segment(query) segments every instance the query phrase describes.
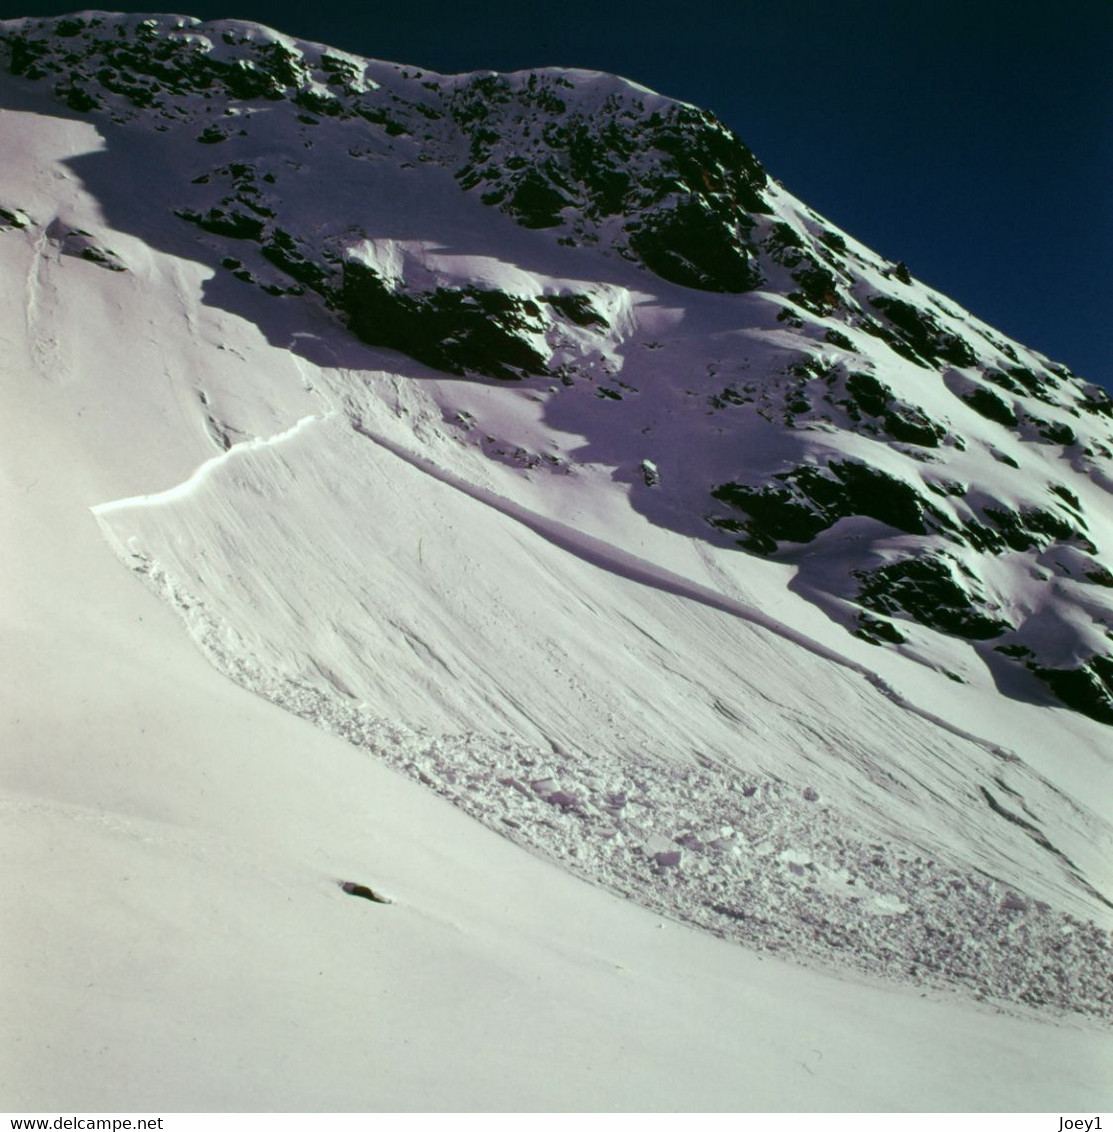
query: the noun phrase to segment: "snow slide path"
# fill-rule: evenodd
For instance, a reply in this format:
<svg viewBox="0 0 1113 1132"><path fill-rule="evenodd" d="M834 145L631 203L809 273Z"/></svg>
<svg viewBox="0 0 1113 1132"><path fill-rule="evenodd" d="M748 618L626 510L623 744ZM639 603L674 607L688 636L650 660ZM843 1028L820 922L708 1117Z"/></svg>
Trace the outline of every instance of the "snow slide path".
<svg viewBox="0 0 1113 1132"><path fill-rule="evenodd" d="M797 789L769 776L750 776L712 765L670 766L632 756L620 764L574 750L542 750L508 734L431 734L369 712L328 668L313 662L324 683L253 653L236 631L132 539L118 538L114 523L131 512L169 508L221 487L223 475L250 486L251 461L278 459L280 448L312 437L313 429L342 424L332 415L304 419L268 439L246 442L208 460L183 484L160 493L98 505L93 512L120 555L184 617L199 645L219 669L250 690L379 756L515 842L649 908L751 946L828 966L990 996L999 1001L1099 1014L1109 1012L1106 933L970 870L936 862L898 844L867 841L813 791ZM772 621L763 612L480 488L353 419L354 431L409 466L497 512L591 566L751 622L868 681L871 689L904 708L866 668ZM941 721L948 731L1000 752Z"/></svg>

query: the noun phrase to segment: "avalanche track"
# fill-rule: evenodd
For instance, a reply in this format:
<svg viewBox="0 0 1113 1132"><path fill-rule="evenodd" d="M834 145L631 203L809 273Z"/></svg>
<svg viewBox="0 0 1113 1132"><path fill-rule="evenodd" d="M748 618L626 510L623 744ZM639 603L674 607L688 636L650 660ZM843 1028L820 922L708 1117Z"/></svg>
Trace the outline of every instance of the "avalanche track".
<svg viewBox="0 0 1113 1132"><path fill-rule="evenodd" d="M915 704L892 688L878 673L773 618L756 607L702 585L582 531L543 516L485 488L475 486L432 461L402 447L384 435L372 431L358 419L352 422L355 431L422 471L522 524L556 546L599 568L638 583L725 612L777 636L823 660L829 661L858 675L892 703L956 737L978 745L991 754L1008 761L1018 761L1018 755ZM712 559L698 542L694 547L711 571L715 569ZM93 510L98 511L118 505L108 504Z"/></svg>
<svg viewBox="0 0 1113 1132"><path fill-rule="evenodd" d="M1007 793L1047 798L1055 789L999 747L912 704L868 668L773 620L760 610L478 486L358 419L330 413L304 419L275 435L238 444L203 463L183 484L165 491L98 505L92 510L117 552L181 613L208 658L240 684L374 754L434 790L511 840L653 910L751 946L833 968L958 990L1007 1002L1099 1014L1108 956L1105 933L944 852L932 854L824 798L823 791L720 755L667 760L640 745L551 738L546 746L528 740L521 730L432 731L364 695L385 658L354 667L348 649L313 641L308 650L259 638L251 623L271 606L285 608L303 632L311 605L296 610L298 591L347 586L345 559L370 567L372 539L342 553L326 549L318 563L335 571L331 580L291 567L272 553L254 584L252 567L239 562L246 546L286 537L274 514L306 505L288 493L339 485L324 465L338 458L346 475L367 484L384 479L379 456L354 471L361 452L379 451L412 469L405 496L435 498L440 516L466 508L461 520L474 526L476 506L505 545L520 545L524 527L528 554L577 590L584 570L629 584L640 609L678 602L686 621L701 607L789 642L827 667L865 681L844 691L865 715L913 714L962 744L955 766L970 766L971 746L1013 779ZM1013 816L982 786L982 799L998 817L979 852L989 866L1010 836L1037 845L1057 862L1065 883L1094 893L1076 867L1033 825ZM384 624L406 620L405 606L431 600L427 588L391 589L391 617L373 616L365 600L341 605L346 639L381 634ZM461 643L410 626L403 629L406 646L450 685L460 677ZM512 710L551 736L544 707L531 702L528 678L515 688L499 672L487 671ZM876 786L900 794L902 783L875 760L862 768ZM955 823L965 819L955 799L921 781ZM808 741L832 750L818 723L799 721ZM419 540L418 558L450 551L427 536ZM731 725L744 721L718 698L715 713ZM643 616L633 636L656 641ZM337 533L318 528L309 541L335 540Z"/></svg>

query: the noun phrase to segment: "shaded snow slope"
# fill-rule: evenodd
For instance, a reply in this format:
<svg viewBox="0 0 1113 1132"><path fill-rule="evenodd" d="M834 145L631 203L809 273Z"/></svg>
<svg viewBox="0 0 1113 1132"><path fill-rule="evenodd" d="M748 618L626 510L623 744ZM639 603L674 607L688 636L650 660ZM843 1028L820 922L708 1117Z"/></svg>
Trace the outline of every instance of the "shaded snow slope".
<svg viewBox="0 0 1113 1132"><path fill-rule="evenodd" d="M1062 1108L1098 1087L1106 1042L1091 1026L1110 1011L1110 758L1100 706L1048 671L1103 673L1108 464L1101 406L1084 386L960 313L938 313L934 338L897 307L862 330L867 287L943 302L851 242L833 307L823 291L792 301L782 223L832 251L805 208L743 162L761 197L734 261L763 274L737 294L645 254L647 226L685 244L662 197L614 215L583 195L552 229L523 225L514 185L484 205L440 149L471 126L438 133L435 83L479 97L485 87L360 61L336 97L406 89L435 137L424 147L386 125L259 94L229 98L223 71L170 106L66 106L28 69L4 80L1 278L5 303L6 491L17 536L5 548L14 657L8 786L14 858L26 862L17 1006L36 1051L16 1066L20 1101L33 1108L49 1069L74 1060L73 1104L99 1104L132 1058L155 1107L416 1107L435 1087L438 1107L881 1107ZM1014 424L993 419L984 364L1011 352L1036 384L1013 393ZM627 83L569 72L563 97L586 109L601 89L621 119ZM295 62L324 55L243 24L187 41L282 43ZM220 998L241 1006L212 1055L188 1052ZM522 128L494 83L491 168L506 170L505 131ZM59 1006L91 981L73 1037L45 1052ZM228 1071L257 1045L275 1072L247 1082ZM336 885L345 879L387 892L389 908L347 899ZM797 1047L812 1031L832 1036L821 1072ZM868 1076L887 1050L920 1079ZM313 1063L295 1066L296 1027L313 1033ZM270 705L223 680L188 648L181 621L215 667ZM176 1019L161 1042L143 1050L157 1011ZM239 127L220 141L193 139L208 120ZM1009 1049L999 1093L975 1091ZM227 230L232 212L260 220L252 236ZM227 972L211 995L194 992L205 969ZM647 114L672 112L665 100L634 90ZM949 336L981 334L973 363ZM106 1020L123 1000L134 1039ZM375 159L349 153L358 128ZM449 999L445 1028L421 1027ZM415 780L488 826L466 821ZM160 599L121 571L110 548Z"/></svg>

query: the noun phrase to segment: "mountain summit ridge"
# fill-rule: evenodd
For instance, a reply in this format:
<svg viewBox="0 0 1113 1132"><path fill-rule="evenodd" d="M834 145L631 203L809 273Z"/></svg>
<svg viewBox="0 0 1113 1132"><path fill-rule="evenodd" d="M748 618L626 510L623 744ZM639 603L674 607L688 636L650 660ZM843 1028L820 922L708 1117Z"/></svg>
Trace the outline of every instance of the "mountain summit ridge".
<svg viewBox="0 0 1113 1132"><path fill-rule="evenodd" d="M380 754L506 834L650 905L736 939L898 975L907 966L1011 1002L1107 1013L1102 930L1077 918L1106 914L1108 824L1043 739L1061 727L1095 768L1113 715L1112 403L1100 390L974 318L797 202L712 115L600 73L550 70L453 76L369 61L239 22L87 13L0 25L8 86L46 115L82 124L86 146L57 161L75 186L66 204L41 187L0 200L0 242L36 288L29 326L70 268L109 306L148 287L182 358L162 361L168 392L112 390L121 401L176 397L153 431L194 458L194 471L165 490L165 469L93 509L121 558L179 612L215 664L244 685ZM1067 953L1049 969L1008 969L1011 933ZM981 921L1000 931L974 956L957 939ZM43 371L63 354L38 335Z"/></svg>

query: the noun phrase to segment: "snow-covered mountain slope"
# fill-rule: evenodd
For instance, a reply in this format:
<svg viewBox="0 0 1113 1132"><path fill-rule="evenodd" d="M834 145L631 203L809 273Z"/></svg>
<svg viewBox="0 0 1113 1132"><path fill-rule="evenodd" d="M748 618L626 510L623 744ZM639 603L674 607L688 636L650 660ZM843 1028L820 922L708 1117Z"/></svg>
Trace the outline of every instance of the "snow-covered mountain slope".
<svg viewBox="0 0 1113 1132"><path fill-rule="evenodd" d="M264 319L281 343L291 297L311 297L363 339L456 375L553 377L560 384L542 423L582 438L576 462L606 464L631 483L629 503L660 526L794 562L797 590L858 635L955 672L973 652L1007 694L1055 698L1104 722L1113 722L1110 571L1105 553L1113 405L1103 392L994 332L822 221L768 178L756 159L712 117L610 76L575 71L445 77L306 46L246 24L95 18L7 25L9 68L70 112L94 115L111 129L107 149L74 165L116 224L162 250L189 254L216 269L205 300L239 314L251 309L253 284L276 297ZM57 228L58 247L114 270L125 265L90 235ZM120 192L119 167L125 153L145 166L141 192ZM560 453L517 450L526 438L511 437L510 460L560 462ZM7 228L35 227L19 200L5 210ZM845 518L874 521L848 554Z"/></svg>
<svg viewBox="0 0 1113 1132"><path fill-rule="evenodd" d="M22 537L11 544L14 637L29 659L12 683L15 762L6 799L20 830L40 829L93 862L61 885L107 884L111 902L35 908L26 921L69 941L90 914L104 944L134 930L146 964L190 911L127 895L125 872L228 911L273 837L281 863L262 864L258 916L325 916L330 941L348 932L353 902L302 893L325 876L388 886L400 945L462 925L470 953L519 983L538 962L565 973L615 934L656 924L642 909L841 975L840 982L684 932L654 963L712 965L716 975L686 973L697 1008L714 1012L720 977L858 995L872 1026L920 1002L972 1036L991 1024L972 997L1043 1020L1008 1019L988 1047L1021 1049L1010 1083L1030 1082L1020 1107L1064 1107L1031 1080L1048 1041L1090 1064L1102 1042L1087 1026L1110 1013L1110 547L1111 404L1103 394L971 317L808 211L711 117L610 76L575 71L445 77L305 44L248 24L86 14L66 20L5 23L0 210L6 345L7 489ZM535 854L643 907L624 907L446 812L438 802L199 668L169 628L168 604L215 666L245 688L370 752ZM23 1012L45 1011L56 970L38 956ZM205 918L216 942L191 954L229 964L239 929ZM876 1095L829 1082L816 1107L870 1107ZM603 975L573 982L615 1004L649 1001ZM127 719L179 738L150 762ZM553 1094L476 1091L476 1104L550 1104ZM474 936L488 911L510 939L494 953ZM90 728L91 761L55 736L66 726ZM261 1095L224 1082L204 1095L214 1104ZM583 908L567 945L537 942ZM733 1087L715 1086L706 1105L747 1106ZM459 850L467 876L426 876ZM38 669L50 673L51 708L31 695ZM501 893L505 882L529 905L527 928ZM638 1095L602 1085L586 1108ZM344 1105L391 1103L353 1085ZM120 570L111 550L165 602L161 606ZM728 1002L745 1012L755 991L732 985ZM382 790L414 825L367 800ZM125 962L103 994L128 995ZM237 862L233 879L212 874L221 853ZM51 607L87 575L90 593ZM343 1010L334 986L316 1020ZM275 1042L264 1026L228 1038ZM340 1061L381 1052L381 1036ZM267 978L244 975L257 1005ZM318 1002L300 970L298 999Z"/></svg>

